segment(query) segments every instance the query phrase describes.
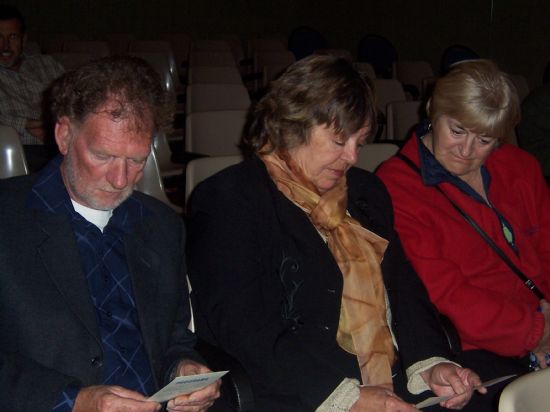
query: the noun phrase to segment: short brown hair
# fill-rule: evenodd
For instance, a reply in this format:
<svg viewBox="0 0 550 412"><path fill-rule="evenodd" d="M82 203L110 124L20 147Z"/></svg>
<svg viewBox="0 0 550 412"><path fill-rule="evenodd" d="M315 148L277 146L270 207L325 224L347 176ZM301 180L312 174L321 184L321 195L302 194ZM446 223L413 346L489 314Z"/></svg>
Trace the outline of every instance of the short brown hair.
<svg viewBox="0 0 550 412"><path fill-rule="evenodd" d="M0 21L15 20L19 23L19 27L23 35L26 31L26 26L25 21L21 13L18 8L12 5L2 4L4 5L0 5Z"/></svg>
<svg viewBox="0 0 550 412"><path fill-rule="evenodd" d="M55 122L64 116L79 122L83 122L88 114L95 113L106 103L114 100L116 104L114 109L109 109L113 119L131 118L139 128L150 118L156 131L168 126L172 119L173 109L166 92L163 88L160 77L148 63L142 59L130 56L111 56L90 62L72 71L66 73L54 82L51 89L51 109Z"/></svg>
<svg viewBox="0 0 550 412"><path fill-rule="evenodd" d="M300 145L306 142L313 126L320 125L329 125L345 136L351 135L369 123L371 132L376 131L376 115L372 88L368 79L357 72L347 60L331 56L313 55L298 61L289 67L277 80L273 81L266 94L252 110L249 125L243 137L241 147L246 154L257 153L266 146L275 151L286 150Z"/></svg>
<svg viewBox="0 0 550 412"><path fill-rule="evenodd" d="M520 120L520 104L516 89L514 85L507 74L499 70L495 63L489 60L480 59L478 60L463 61L454 65L449 73L436 82L433 94L427 108L429 118L433 124L442 115L446 115L456 119L469 128L500 140L506 140Z"/></svg>

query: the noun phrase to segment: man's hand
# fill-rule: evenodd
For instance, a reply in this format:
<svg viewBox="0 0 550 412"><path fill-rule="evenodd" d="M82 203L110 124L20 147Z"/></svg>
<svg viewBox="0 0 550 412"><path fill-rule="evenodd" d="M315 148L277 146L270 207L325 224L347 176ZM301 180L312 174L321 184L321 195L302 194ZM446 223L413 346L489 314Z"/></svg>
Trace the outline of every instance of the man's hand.
<svg viewBox="0 0 550 412"><path fill-rule="evenodd" d="M118 386L90 386L84 388L79 391L73 408L73 412L113 412L117 411L132 412L155 412L160 410L161 406L159 403L146 401L146 397L141 394Z"/></svg>
<svg viewBox="0 0 550 412"><path fill-rule="evenodd" d="M190 412L202 412L208 409L220 395L219 389L221 384L221 380L217 380L217 381L195 392L177 397L169 401L167 405L167 411ZM191 360L182 360L177 367L175 376L180 376L193 375L211 372L207 367Z"/></svg>
<svg viewBox="0 0 550 412"><path fill-rule="evenodd" d="M366 386L360 388L360 396L350 410L350 412L419 412L413 405L407 403L401 399L390 390L382 386Z"/></svg>
<svg viewBox="0 0 550 412"><path fill-rule="evenodd" d="M472 396L475 388L482 383L478 375L470 369L465 369L451 363L440 363L429 369L421 373L422 378L430 387L433 392L438 396L458 395L441 403L441 406L451 409L461 409L468 403ZM483 394L487 393L487 388L481 387L476 390Z"/></svg>

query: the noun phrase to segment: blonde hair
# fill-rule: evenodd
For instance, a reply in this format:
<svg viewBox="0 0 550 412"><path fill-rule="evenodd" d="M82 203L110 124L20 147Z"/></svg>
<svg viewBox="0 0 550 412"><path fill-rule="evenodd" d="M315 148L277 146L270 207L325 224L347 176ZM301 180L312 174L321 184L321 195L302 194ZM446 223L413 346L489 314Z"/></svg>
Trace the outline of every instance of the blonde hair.
<svg viewBox="0 0 550 412"><path fill-rule="evenodd" d="M427 106L428 117L432 123L436 122L441 115L446 115L459 121L466 127L475 131L500 140L506 140L520 120L520 104L518 95L515 87L507 74L499 70L495 63L489 60L481 59L458 62L453 66L450 72L436 82L433 94Z"/></svg>

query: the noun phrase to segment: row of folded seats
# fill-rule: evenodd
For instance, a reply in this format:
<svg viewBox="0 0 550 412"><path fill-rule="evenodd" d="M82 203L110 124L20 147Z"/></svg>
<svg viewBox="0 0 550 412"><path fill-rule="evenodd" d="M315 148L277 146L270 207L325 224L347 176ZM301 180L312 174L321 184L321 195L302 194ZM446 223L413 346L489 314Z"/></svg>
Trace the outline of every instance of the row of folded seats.
<svg viewBox="0 0 550 412"><path fill-rule="evenodd" d="M143 180L142 190L160 197L180 211L197 180L240 159L239 142L250 106L269 82L296 60L295 54L288 49L286 39L279 37L250 39L245 48L237 35L213 40L193 40L183 32L160 35L158 40L139 40L130 34L119 33L103 34L96 40L79 40L75 34L59 34L40 35L40 42L27 42L30 53L48 52L69 70L89 60L115 53L127 53L144 58L159 72L164 86L178 104L173 129L154 137L154 161L158 177ZM358 166L371 170L380 162L395 152L423 116L427 97L436 77L431 65L425 61L406 61L392 60L390 70L383 70L374 62L354 62L355 68L371 78L376 94L379 128L362 152ZM339 56L354 61L352 54L348 50L323 48L312 52ZM528 93L527 81L521 76L513 76L523 99ZM171 181L169 193L180 192L178 196L167 198L163 184ZM221 160L194 159L201 156L222 157Z"/></svg>

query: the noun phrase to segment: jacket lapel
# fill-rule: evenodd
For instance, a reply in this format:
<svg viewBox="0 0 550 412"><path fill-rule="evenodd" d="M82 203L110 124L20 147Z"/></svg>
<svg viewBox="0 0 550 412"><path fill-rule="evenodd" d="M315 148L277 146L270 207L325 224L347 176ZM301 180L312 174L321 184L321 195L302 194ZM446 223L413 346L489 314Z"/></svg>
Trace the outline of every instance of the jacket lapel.
<svg viewBox="0 0 550 412"><path fill-rule="evenodd" d="M157 294L160 265L160 256L149 243L146 234L153 230L145 220L132 235L127 235L124 239L125 251L127 259L128 267L132 281L134 296L136 301L136 305L143 337L147 348L154 347L149 337L154 336L156 319L151 314L157 313L155 307L158 303L155 298Z"/></svg>
<svg viewBox="0 0 550 412"><path fill-rule="evenodd" d="M75 314L83 323L85 327L95 339L99 342L96 316L85 275L82 269L81 261L71 226L67 222L66 218L61 216L53 216L49 214L37 214L37 225L42 228L44 236L37 241L37 249L47 273L65 299L68 305Z"/></svg>

